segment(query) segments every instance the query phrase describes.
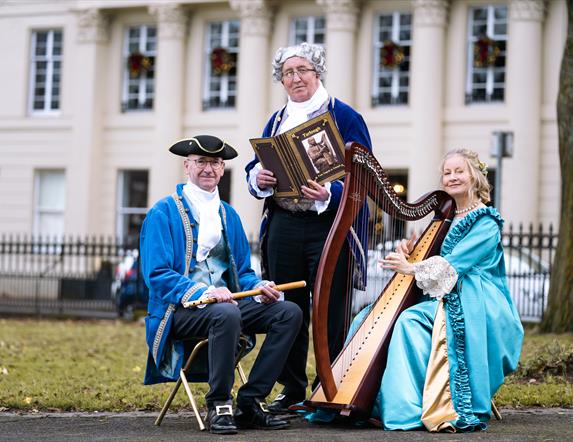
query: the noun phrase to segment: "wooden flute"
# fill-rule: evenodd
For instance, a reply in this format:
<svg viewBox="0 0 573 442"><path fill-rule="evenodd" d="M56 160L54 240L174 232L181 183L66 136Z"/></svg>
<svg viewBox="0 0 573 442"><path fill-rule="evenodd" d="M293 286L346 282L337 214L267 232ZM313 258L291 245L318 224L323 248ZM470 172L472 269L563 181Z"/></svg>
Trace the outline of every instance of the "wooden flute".
<svg viewBox="0 0 573 442"><path fill-rule="evenodd" d="M301 288L306 286L306 281L302 280L276 285L274 288L279 291L286 291L294 289ZM261 287L256 289L248 290L249 291L237 292L232 294L232 299L239 299L251 296L255 296L262 293ZM189 308L194 307L200 305L208 304L216 302L216 299L212 298L207 298L199 300L190 301L183 304L184 308Z"/></svg>

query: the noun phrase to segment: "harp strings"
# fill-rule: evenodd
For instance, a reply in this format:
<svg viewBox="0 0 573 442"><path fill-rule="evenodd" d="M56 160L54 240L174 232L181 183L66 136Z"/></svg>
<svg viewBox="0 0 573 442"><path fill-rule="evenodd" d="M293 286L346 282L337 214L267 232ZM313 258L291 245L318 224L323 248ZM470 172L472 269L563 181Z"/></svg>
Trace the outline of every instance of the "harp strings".
<svg viewBox="0 0 573 442"><path fill-rule="evenodd" d="M352 200L353 223L352 230L356 236L350 251L350 257L346 275L348 300L345 306L346 330L348 331L347 344L333 368L333 376L340 383L346 373L375 327L376 316L368 314L372 307L380 298L395 272L381 268L380 260L394 249L402 238L406 238L409 231L415 230L424 223L418 222L406 222L392 215L396 208L396 200L392 201L383 189L385 185L377 174L365 167L356 167L353 173L353 177L362 189L379 189L366 195L366 199L358 198ZM349 331L350 322L358 315L360 316ZM364 243L358 240L368 238ZM393 291L392 287L387 288Z"/></svg>

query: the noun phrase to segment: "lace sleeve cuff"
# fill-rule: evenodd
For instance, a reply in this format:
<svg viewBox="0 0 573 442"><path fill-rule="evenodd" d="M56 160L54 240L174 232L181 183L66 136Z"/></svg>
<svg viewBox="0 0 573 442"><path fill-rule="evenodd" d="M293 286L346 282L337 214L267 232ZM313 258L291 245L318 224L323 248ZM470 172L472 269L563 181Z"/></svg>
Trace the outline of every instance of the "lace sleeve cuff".
<svg viewBox="0 0 573 442"><path fill-rule="evenodd" d="M424 294L440 299L451 291L457 282L458 275L455 269L451 266L447 260L440 256L433 256L425 260L414 264L414 272L417 284L422 290Z"/></svg>

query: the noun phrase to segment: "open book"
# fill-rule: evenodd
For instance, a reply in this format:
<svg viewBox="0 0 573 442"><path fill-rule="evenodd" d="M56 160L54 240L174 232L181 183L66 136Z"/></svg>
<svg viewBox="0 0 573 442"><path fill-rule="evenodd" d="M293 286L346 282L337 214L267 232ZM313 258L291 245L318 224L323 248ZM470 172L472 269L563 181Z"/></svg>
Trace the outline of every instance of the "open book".
<svg viewBox="0 0 573 442"><path fill-rule="evenodd" d="M300 186L307 185L307 180L311 179L321 184L332 181L345 175L344 160L344 143L332 116L329 111L274 137L249 139L263 168L272 171L277 179L277 185L275 189L275 196L299 198L303 196Z"/></svg>

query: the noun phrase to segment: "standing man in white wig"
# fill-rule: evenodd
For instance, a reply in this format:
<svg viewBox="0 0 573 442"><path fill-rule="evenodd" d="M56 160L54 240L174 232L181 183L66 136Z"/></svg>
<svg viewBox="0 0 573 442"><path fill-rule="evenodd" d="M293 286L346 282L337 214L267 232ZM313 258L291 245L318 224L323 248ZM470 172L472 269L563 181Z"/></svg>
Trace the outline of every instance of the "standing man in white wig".
<svg viewBox="0 0 573 442"><path fill-rule="evenodd" d="M309 283L306 288L294 290L286 294L286 298L298 304L303 312L303 323L278 382L284 385L282 392L268 407L271 412L282 413L290 406L305 399L307 384L306 367L309 339L310 309L310 294L313 289L317 268L327 235L333 223L343 190L343 182L339 180L323 185L311 180L302 188L304 195L303 199L278 198L273 194L277 181L272 172L263 168L256 158L246 166L249 191L256 198L265 200L261 229L261 250L263 257L263 270L269 278L278 283L304 279ZM288 96L287 104L272 115L263 131L262 137L275 136L297 126L329 110L333 115L344 142L358 142L371 150L370 136L362 116L348 105L330 95L320 80L326 71L325 51L322 46L303 43L299 45L278 49L273 60L273 79L282 84ZM334 275L333 287L339 288L331 293L329 311L329 350L331 361L337 356L342 347L344 340L346 271L341 271L348 263L350 248L346 245L341 254L338 266L341 270Z"/></svg>

